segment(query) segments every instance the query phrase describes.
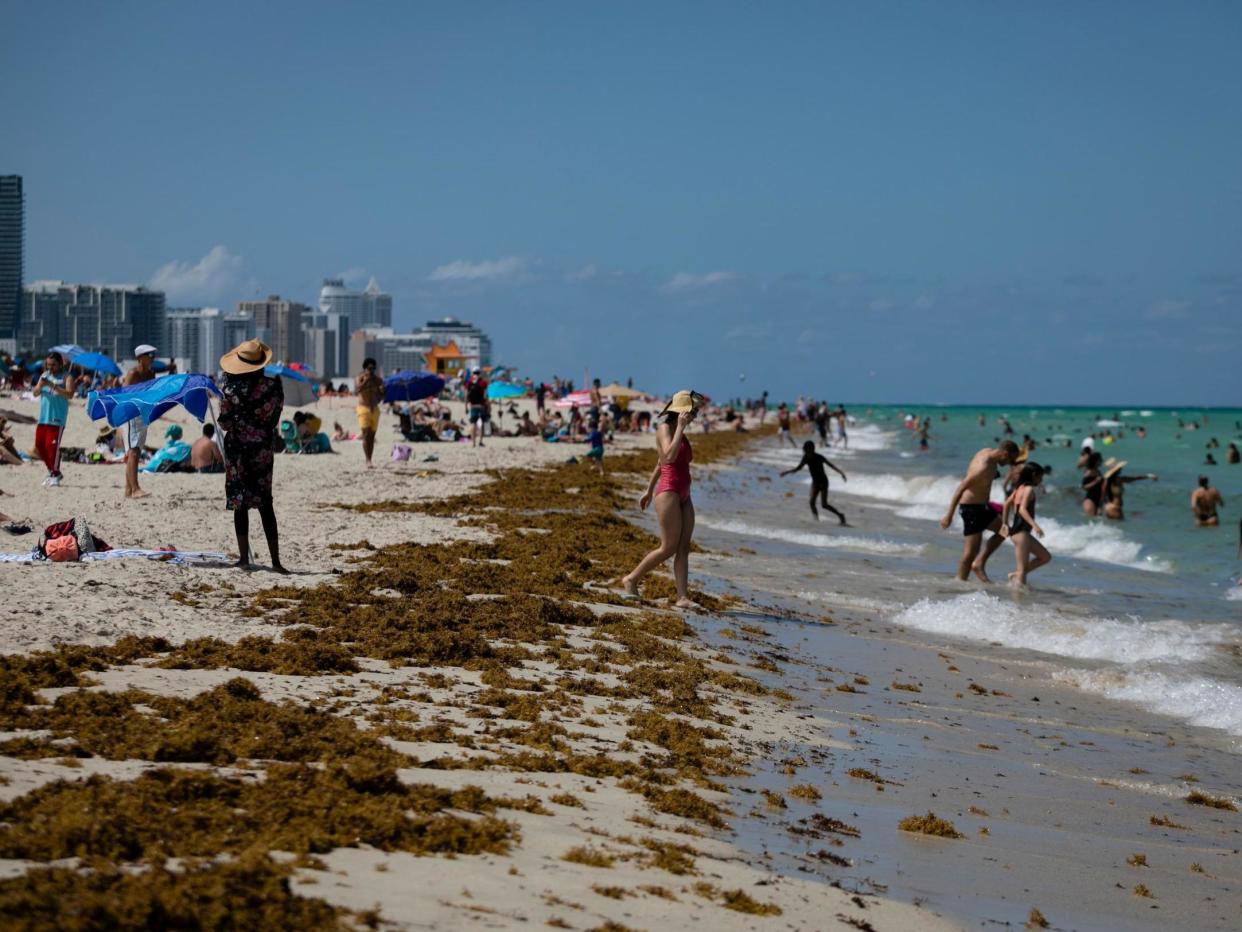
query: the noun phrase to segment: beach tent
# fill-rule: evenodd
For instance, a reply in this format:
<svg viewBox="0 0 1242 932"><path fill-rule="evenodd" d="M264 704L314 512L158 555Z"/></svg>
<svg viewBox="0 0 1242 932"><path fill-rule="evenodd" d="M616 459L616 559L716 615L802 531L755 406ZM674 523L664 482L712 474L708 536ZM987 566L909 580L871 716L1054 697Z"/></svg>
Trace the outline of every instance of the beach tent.
<svg viewBox="0 0 1242 932"><path fill-rule="evenodd" d="M284 396L284 404L291 407L299 407L315 403L318 397L316 387L303 373L282 365L275 364L265 366L265 375L281 379Z"/></svg>
<svg viewBox="0 0 1242 932"><path fill-rule="evenodd" d="M105 354L98 352L83 352L71 357L71 364L86 371L102 375L120 376L122 371L119 365Z"/></svg>
<svg viewBox="0 0 1242 932"><path fill-rule="evenodd" d="M526 387L503 381L493 381L488 384L487 391L487 397L494 400L524 397L527 393Z"/></svg>
<svg viewBox="0 0 1242 932"><path fill-rule="evenodd" d="M397 401L414 401L436 396L444 389L445 381L441 376L423 372L400 371L384 378L384 402L389 403Z"/></svg>
<svg viewBox="0 0 1242 932"><path fill-rule="evenodd" d="M211 379L203 375L186 373L152 380L132 386L88 393L87 410L92 420L105 419L110 426L118 427L136 418L147 424L152 423L173 407L182 406L201 423L209 411L211 395L220 396L220 391Z"/></svg>

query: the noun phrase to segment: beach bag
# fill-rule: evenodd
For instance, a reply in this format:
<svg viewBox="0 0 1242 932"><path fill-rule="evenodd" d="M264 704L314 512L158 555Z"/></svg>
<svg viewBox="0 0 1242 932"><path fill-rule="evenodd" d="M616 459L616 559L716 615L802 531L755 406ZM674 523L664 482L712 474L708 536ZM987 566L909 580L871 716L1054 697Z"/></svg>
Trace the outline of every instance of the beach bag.
<svg viewBox="0 0 1242 932"><path fill-rule="evenodd" d="M76 538L71 535L65 535L47 541L44 546L44 553L47 559L56 562L70 562L79 560L79 550Z"/></svg>
<svg viewBox="0 0 1242 932"><path fill-rule="evenodd" d="M394 444L391 453L391 460L394 462L404 462L409 461L412 453L411 447L405 444Z"/></svg>

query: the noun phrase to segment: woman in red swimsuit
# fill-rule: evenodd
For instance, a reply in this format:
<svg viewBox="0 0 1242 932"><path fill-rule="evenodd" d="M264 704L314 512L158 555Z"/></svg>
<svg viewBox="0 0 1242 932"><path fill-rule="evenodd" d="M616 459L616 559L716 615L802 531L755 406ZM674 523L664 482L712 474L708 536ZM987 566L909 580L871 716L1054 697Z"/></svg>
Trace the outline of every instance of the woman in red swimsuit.
<svg viewBox="0 0 1242 932"><path fill-rule="evenodd" d="M688 596L688 558L695 520L695 514L690 492L691 482L689 467L693 457L690 441L685 435L704 397L684 389L676 393L658 417L659 423L657 430L658 464L640 501L640 509L644 510L653 500L660 527L661 544L646 555L634 570L622 580L624 591L638 597L641 580L651 571L672 557L677 596L676 606L683 608L698 607Z"/></svg>

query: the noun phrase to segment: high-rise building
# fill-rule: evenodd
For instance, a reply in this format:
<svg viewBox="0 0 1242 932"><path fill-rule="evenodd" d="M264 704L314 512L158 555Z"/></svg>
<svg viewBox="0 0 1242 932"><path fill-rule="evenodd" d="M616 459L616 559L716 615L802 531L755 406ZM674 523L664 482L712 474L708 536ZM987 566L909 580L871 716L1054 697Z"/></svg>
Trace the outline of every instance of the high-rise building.
<svg viewBox="0 0 1242 932"><path fill-rule="evenodd" d="M222 349L221 355L242 343L256 338L256 329L253 315L243 311L235 311L222 317ZM208 367L206 370L209 374L219 372L219 357L207 360Z"/></svg>
<svg viewBox="0 0 1242 932"><path fill-rule="evenodd" d="M415 332L428 348L432 345L445 346L451 341L455 343L465 360L465 367L471 369L492 365L492 350L490 338L479 328L468 322L460 321L452 317L445 317L435 321L428 321L424 328Z"/></svg>
<svg viewBox="0 0 1242 932"><path fill-rule="evenodd" d="M24 265L24 198L22 177L17 175L0 175L0 348L15 353L17 332L20 322Z"/></svg>
<svg viewBox="0 0 1242 932"><path fill-rule="evenodd" d="M375 358L380 370L383 374L392 374L399 371L422 371L425 363L422 340L415 333L396 333L390 328L365 328L353 331L349 345L349 373L356 374L361 371L363 362L366 358Z"/></svg>
<svg viewBox="0 0 1242 932"><path fill-rule="evenodd" d="M369 326L375 328L392 327L392 296L382 291L376 280L373 276L362 292L346 289L343 279L324 279L320 295L319 306L320 313L345 315L349 322L347 333Z"/></svg>
<svg viewBox="0 0 1242 932"><path fill-rule="evenodd" d="M348 374L349 318L343 314L311 311L303 317L304 362L317 374L325 378L337 378Z"/></svg>
<svg viewBox="0 0 1242 932"><path fill-rule="evenodd" d="M39 281L23 288L21 318L17 336L18 351L40 353L58 343L76 344L87 350L103 352L118 361L132 359L134 346L145 343L159 346L165 337L165 297L163 292L146 290L143 286L108 284L74 285L59 281Z"/></svg>
<svg viewBox="0 0 1242 932"><path fill-rule="evenodd" d="M160 347L160 354L176 360L180 371L213 374L217 371L219 357L234 344L224 345L224 316L219 308L174 308L166 312L166 336Z"/></svg>
<svg viewBox="0 0 1242 932"><path fill-rule="evenodd" d="M257 337L272 347L274 360L285 363L301 361L304 351L302 332L303 317L310 309L304 304L283 299L276 295L271 295L266 300L237 302L237 310L252 315Z"/></svg>

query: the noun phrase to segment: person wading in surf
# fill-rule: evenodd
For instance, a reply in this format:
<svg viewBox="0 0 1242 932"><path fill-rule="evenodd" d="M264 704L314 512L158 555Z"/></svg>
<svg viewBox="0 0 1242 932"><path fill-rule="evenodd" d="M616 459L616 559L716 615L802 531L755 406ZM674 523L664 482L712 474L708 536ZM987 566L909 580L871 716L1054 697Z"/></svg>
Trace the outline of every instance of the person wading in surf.
<svg viewBox="0 0 1242 932"><path fill-rule="evenodd" d="M672 556L678 608L698 608L688 595L688 558L695 521L695 513L691 495L691 479L689 467L692 457L690 441L685 435L706 399L697 393L684 390L677 392L657 418L659 422L657 432L658 462L639 504L642 511L653 502L660 528L660 544L646 555L632 572L623 578L622 585L626 594L638 597L641 579Z"/></svg>
<svg viewBox="0 0 1242 932"><path fill-rule="evenodd" d="M1006 439L998 447L981 449L972 458L964 478L957 486L946 513L940 523L943 530L950 527L955 509L959 511L963 522L964 546L957 573L958 580L967 580L972 570L981 581L990 583L985 570L987 561L1004 540L999 533L1002 525L1000 511L988 503L993 480L999 476L999 467L1012 464L1019 454L1018 444ZM991 531L992 536L981 554L982 539L984 531Z"/></svg>
<svg viewBox="0 0 1242 932"><path fill-rule="evenodd" d="M779 473L782 477L800 471L804 466L808 467L812 479L810 499L810 508L817 521L820 517L817 508L817 499L820 499L823 508L838 516L841 526L848 526L844 514L828 503L829 482L825 467L833 469L840 475L843 481L847 481L846 475L838 468L815 450L814 441L807 441L803 444L804 456L796 467Z"/></svg>

